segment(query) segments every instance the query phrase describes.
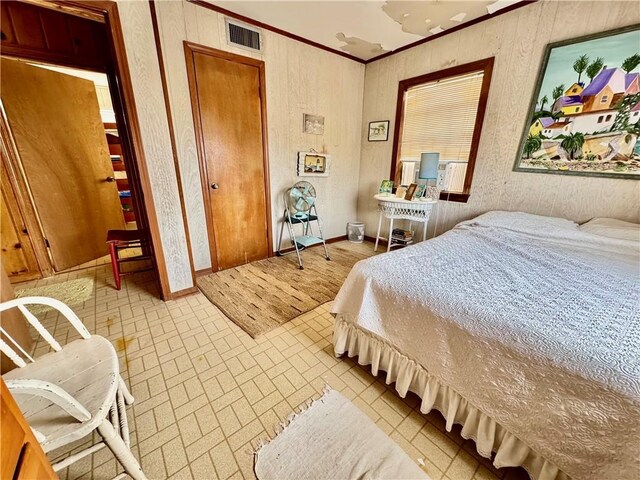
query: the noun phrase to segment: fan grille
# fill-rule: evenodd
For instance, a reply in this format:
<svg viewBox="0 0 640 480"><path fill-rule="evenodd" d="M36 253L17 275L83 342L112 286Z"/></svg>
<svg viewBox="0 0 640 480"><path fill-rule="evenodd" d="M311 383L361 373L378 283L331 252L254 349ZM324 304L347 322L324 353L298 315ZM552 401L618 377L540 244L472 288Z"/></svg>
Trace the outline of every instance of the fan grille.
<svg viewBox="0 0 640 480"><path fill-rule="evenodd" d="M315 203L316 195L315 189L311 183L304 181L302 181L297 183L288 190L288 202L290 209L294 212L308 212Z"/></svg>

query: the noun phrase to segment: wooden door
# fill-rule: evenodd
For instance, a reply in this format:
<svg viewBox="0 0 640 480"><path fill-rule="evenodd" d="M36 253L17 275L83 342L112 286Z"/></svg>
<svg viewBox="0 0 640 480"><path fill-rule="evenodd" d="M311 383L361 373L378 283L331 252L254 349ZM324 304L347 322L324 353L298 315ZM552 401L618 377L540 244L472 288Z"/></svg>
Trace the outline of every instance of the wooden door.
<svg viewBox="0 0 640 480"><path fill-rule="evenodd" d="M0 242L2 263L8 276L13 282L25 281L40 278L41 275L27 227L18 203L14 189L10 182L3 158L0 166L1 172L0 217Z"/></svg>
<svg viewBox="0 0 640 480"><path fill-rule="evenodd" d="M264 96L264 62L190 44L185 44L194 118L198 140L209 236L214 270L221 270L265 258L270 255L271 238L266 135L266 116Z"/></svg>
<svg viewBox="0 0 640 480"><path fill-rule="evenodd" d="M19 61L2 58L1 96L9 124L43 230L48 243L54 269L58 271L107 255L106 236L108 229L124 229L124 223L105 136L94 85L90 81L29 65Z"/></svg>

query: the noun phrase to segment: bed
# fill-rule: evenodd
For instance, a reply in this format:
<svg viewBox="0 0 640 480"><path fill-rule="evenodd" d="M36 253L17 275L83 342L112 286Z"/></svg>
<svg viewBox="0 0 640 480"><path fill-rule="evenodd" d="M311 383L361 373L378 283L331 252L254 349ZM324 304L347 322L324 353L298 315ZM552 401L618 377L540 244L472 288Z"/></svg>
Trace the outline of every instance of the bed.
<svg viewBox="0 0 640 480"><path fill-rule="evenodd" d="M349 275L332 306L335 319L333 343L336 355L357 356L359 364L370 365L374 375L381 369L403 398L409 390L421 397L423 414L435 408L445 416L449 431L455 422L463 425L461 436L475 440L478 453L489 458L493 451L495 467L523 466L533 479L637 480L640 469L640 309L639 262L640 240L636 231L615 238L590 231L568 220L513 212L491 212L467 221L433 240L358 262Z"/></svg>

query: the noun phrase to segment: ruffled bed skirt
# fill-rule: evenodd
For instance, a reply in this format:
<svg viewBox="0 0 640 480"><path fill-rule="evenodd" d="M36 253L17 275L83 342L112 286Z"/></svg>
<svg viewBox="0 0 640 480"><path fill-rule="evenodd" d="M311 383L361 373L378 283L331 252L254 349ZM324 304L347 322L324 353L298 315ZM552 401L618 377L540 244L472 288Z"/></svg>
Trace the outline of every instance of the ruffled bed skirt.
<svg viewBox="0 0 640 480"><path fill-rule="evenodd" d="M446 428L449 432L454 424L459 424L463 426L461 434L465 439L474 439L479 454L489 459L495 451L493 463L496 468L508 467L523 467L534 480L569 480L570 477L535 452L491 418L481 412L456 392L433 377L420 365L378 338L337 315L334 326L333 342L335 354L339 356L345 353L350 357L357 356L359 365L371 365L371 371L375 376L381 370L386 372L386 384L394 383L399 395L404 398L409 390L422 398L420 411L425 414L435 409L441 412L446 420Z"/></svg>

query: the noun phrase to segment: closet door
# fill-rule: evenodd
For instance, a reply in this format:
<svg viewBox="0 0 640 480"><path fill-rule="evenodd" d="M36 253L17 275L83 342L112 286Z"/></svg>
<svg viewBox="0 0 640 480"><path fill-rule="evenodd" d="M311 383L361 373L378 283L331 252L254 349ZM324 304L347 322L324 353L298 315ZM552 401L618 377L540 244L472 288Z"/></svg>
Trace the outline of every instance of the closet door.
<svg viewBox="0 0 640 480"><path fill-rule="evenodd" d="M15 144L50 251L54 270L59 271L107 255L106 236L108 230L125 228L123 218L94 84L90 81L29 65L20 61L2 58L1 88L0 93Z"/></svg>
<svg viewBox="0 0 640 480"><path fill-rule="evenodd" d="M214 270L226 269L269 257L271 247L270 230L271 225L268 186L268 163L266 153L266 120L264 82L264 63L261 61L187 43L185 48L196 135L198 142L209 236Z"/></svg>

